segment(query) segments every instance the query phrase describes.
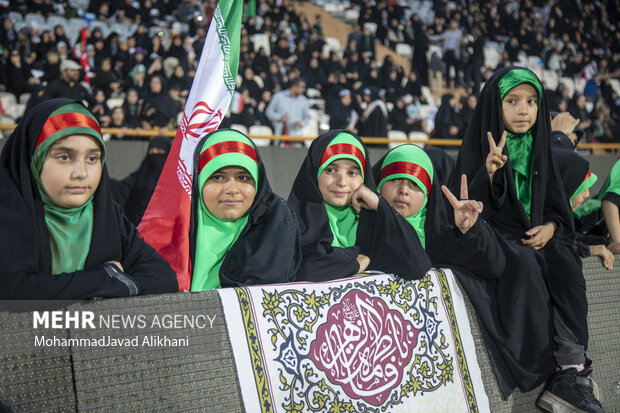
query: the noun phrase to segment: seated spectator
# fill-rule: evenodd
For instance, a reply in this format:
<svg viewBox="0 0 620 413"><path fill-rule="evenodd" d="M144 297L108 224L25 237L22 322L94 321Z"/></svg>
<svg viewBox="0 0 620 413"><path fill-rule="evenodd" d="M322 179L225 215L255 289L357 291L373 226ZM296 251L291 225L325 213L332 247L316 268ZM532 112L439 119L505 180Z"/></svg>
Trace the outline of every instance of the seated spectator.
<svg viewBox="0 0 620 413"><path fill-rule="evenodd" d="M414 130L421 130L420 126L421 122L410 117L407 110L404 97L400 97L396 102L389 114L389 118L388 130L395 130L404 132L408 134L410 132Z"/></svg>
<svg viewBox="0 0 620 413"><path fill-rule="evenodd" d="M112 193L115 201L122 206L126 217L132 223L137 226L140 222L156 186L172 144L172 139L163 137L157 137L152 139L149 143L146 156L142 161L138 169L122 180L117 180L111 179ZM118 113L118 109L122 109L117 107L112 111Z"/></svg>
<svg viewBox="0 0 620 413"><path fill-rule="evenodd" d="M309 100L304 96L306 85L304 80L298 78L291 82L289 89L274 94L268 106L265 111L266 116L274 123L274 135L299 135L302 128L310 121L309 108Z"/></svg>
<svg viewBox="0 0 620 413"><path fill-rule="evenodd" d="M0 251L4 275L1 279L0 299L63 299L67 300L133 296L140 294L155 294L178 291L176 277L168 265L139 235L135 227L125 219L119 206L113 202L105 163L106 151L97 122L85 107L68 99L51 99L33 108L8 139L0 157L0 188L3 213L0 217L2 230ZM71 117L78 121L78 125L49 121L53 117Z"/></svg>
<svg viewBox="0 0 620 413"><path fill-rule="evenodd" d="M356 133L356 124L359 117L358 113L353 108L351 91L347 89L344 89L339 92L340 99L338 104L334 105L333 110L329 113L330 117L329 123L330 129L346 129Z"/></svg>
<svg viewBox="0 0 620 413"><path fill-rule="evenodd" d="M464 134L463 121L462 117L457 110L458 102L456 98L453 94L448 93L442 96L441 104L435 116L435 128L434 137L442 139L462 139Z"/></svg>
<svg viewBox="0 0 620 413"><path fill-rule="evenodd" d="M124 122L128 127L133 128L141 128L142 126L141 111L142 113L142 101L140 100L138 92L134 89L128 89L127 95L123 104L124 118Z"/></svg>
<svg viewBox="0 0 620 413"><path fill-rule="evenodd" d="M358 129L361 136L374 137L387 137L388 113L386 104L379 90L375 89L365 89L363 92L363 101L366 102L366 108L362 113L358 122Z"/></svg>
<svg viewBox="0 0 620 413"><path fill-rule="evenodd" d="M175 128L177 120L177 116L181 109L177 103L165 91L163 76L156 75L151 78L149 82L149 91L145 95L140 115L142 122L142 128L149 130L155 127L171 129Z"/></svg>
<svg viewBox="0 0 620 413"><path fill-rule="evenodd" d="M44 91L43 100L61 97L71 99L77 101L90 101L90 94L86 88L80 84L80 78L81 66L73 60L67 59L60 64L61 78L53 81L48 84Z"/></svg>
<svg viewBox="0 0 620 413"><path fill-rule="evenodd" d="M282 199L273 193L270 187L262 160L254 143L239 131L221 129L209 134L197 144L195 154L195 164L199 166L198 174L194 175L192 195L199 198L192 203L190 240L191 244L190 254L193 270L190 291L202 291L216 288L278 283L293 281L301 260L300 233L292 208ZM216 149L225 144L229 151L221 152ZM234 197L238 202L228 202Z"/></svg>
<svg viewBox="0 0 620 413"><path fill-rule="evenodd" d="M597 182L597 176L589 171L589 163L573 150L556 150L553 151L553 155L557 163L565 191L568 197L572 211L574 212L583 205L590 195L589 189ZM613 269L614 257L613 253L606 246L610 243L606 238L599 236L587 235L576 231L575 240L578 252L581 257L597 256L601 257L604 267L609 270Z"/></svg>
<svg viewBox="0 0 620 413"><path fill-rule="evenodd" d="M107 105L105 92L101 89L95 89L93 96L90 103L90 110L99 122L98 123L105 124L104 128L108 126L111 120L110 118L111 112Z"/></svg>
<svg viewBox="0 0 620 413"><path fill-rule="evenodd" d="M347 131L333 130L316 138L312 143L294 182L288 200L296 214L301 230L301 242L302 262L297 276L299 280L320 282L349 276L368 270L375 270L397 274L407 279L416 279L422 277L430 267L430 263L414 230L403 217L399 216L385 200L377 196L367 148L358 137Z"/></svg>

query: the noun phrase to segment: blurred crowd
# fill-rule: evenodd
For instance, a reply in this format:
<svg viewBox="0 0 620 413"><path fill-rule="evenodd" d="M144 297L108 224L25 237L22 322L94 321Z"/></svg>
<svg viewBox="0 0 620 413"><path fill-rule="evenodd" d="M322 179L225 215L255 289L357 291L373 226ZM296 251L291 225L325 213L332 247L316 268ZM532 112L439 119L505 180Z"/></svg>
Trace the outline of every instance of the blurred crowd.
<svg viewBox="0 0 620 413"><path fill-rule="evenodd" d="M267 0L246 3L242 30L238 87L225 125L266 125L276 134L303 135L309 123L324 124L325 128L348 128L364 136L386 136L391 129L408 133L422 130L438 138L462 138L482 84L495 69L512 64L535 65L540 74L554 73L553 79L543 75L552 112L568 111L577 119L587 141L611 142L620 139L620 98L612 83L620 74L620 32L616 27L620 14L617 0L604 0L592 3L575 0L550 1L432 1L432 15L419 16L415 10L420 1L351 1L349 7L359 12L359 17L341 48L327 40L321 15L310 15L298 12L291 1ZM174 0L97 0L76 2L23 0L0 4L0 12L4 16L0 33L0 87L26 103L27 108L45 99L64 96L87 102L104 127L174 130L188 94L203 46L216 1ZM17 23L15 15L39 14L51 22L50 16L62 16L70 20L83 19L84 34L69 35L66 24ZM403 68L389 55L378 61L377 44L395 50L400 43L411 46L411 67ZM572 86L562 82L567 78L573 79ZM100 22L115 29L105 31Z"/></svg>

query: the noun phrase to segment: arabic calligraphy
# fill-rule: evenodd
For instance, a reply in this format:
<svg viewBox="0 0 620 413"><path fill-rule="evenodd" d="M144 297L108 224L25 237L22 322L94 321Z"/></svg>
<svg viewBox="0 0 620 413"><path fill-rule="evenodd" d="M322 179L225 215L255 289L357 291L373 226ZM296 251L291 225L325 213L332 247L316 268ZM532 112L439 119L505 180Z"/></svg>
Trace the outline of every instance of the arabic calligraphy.
<svg viewBox="0 0 620 413"><path fill-rule="evenodd" d="M332 306L329 311L326 322L318 328L316 338L310 346L309 358L326 374L331 382L340 384L350 398L360 398L373 405L380 405L389 397L390 391L401 382L405 368L411 359L413 350L416 347L419 331L397 311L389 309L383 299L370 296L360 290L352 290L343 297L340 303Z"/></svg>

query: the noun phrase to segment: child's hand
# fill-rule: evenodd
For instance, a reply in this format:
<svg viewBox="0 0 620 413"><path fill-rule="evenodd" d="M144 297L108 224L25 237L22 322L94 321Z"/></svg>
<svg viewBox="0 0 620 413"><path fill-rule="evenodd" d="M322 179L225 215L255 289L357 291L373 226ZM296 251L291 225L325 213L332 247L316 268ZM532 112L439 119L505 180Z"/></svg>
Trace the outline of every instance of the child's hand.
<svg viewBox="0 0 620 413"><path fill-rule="evenodd" d="M124 269L120 262L116 261L109 261L105 263L108 264L112 264L116 266L121 272L124 272Z"/></svg>
<svg viewBox="0 0 620 413"><path fill-rule="evenodd" d="M351 204L358 214L361 212L361 208L376 211L378 207L379 200L378 196L364 185L361 185L354 193L351 200Z"/></svg>
<svg viewBox="0 0 620 413"><path fill-rule="evenodd" d="M506 138L507 134L505 130L501 137L499 144L496 144L492 135L491 132L487 132L487 136L489 144L490 149L486 159L486 168L489 175L491 179L496 171L502 168L507 160L508 158L506 154L502 154L503 149L506 143Z"/></svg>
<svg viewBox="0 0 620 413"><path fill-rule="evenodd" d="M608 270L613 270L614 257L613 253L604 245L594 245L589 247L592 256L599 256L602 258L604 267Z"/></svg>
<svg viewBox="0 0 620 413"><path fill-rule="evenodd" d="M477 220L478 216L483 210L483 204L477 201L468 199L467 177L464 173L461 178L461 183L460 196L461 200L457 200L456 198L445 185L442 185L442 190L452 206L454 210L454 217L456 226L458 227L462 234L464 234L474 225Z"/></svg>
<svg viewBox="0 0 620 413"><path fill-rule="evenodd" d="M537 226L525 232L525 235L531 237L528 239L523 239L521 240L524 245L530 246L537 250L543 249L546 244L553 236L556 228L556 224L552 222L549 222L542 225Z"/></svg>
<svg viewBox="0 0 620 413"><path fill-rule="evenodd" d="M620 243L618 242L611 242L607 247L607 248L612 254L616 254L620 253Z"/></svg>
<svg viewBox="0 0 620 413"><path fill-rule="evenodd" d="M358 272L360 273L366 270L370 262L370 258L369 257L362 254L359 254L356 258L359 264L359 268Z"/></svg>

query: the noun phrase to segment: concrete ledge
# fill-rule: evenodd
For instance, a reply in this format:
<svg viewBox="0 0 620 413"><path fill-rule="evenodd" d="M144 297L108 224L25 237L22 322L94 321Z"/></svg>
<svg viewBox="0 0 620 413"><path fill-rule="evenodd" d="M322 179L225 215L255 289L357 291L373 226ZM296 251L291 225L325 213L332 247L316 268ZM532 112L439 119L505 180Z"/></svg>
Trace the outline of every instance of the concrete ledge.
<svg viewBox="0 0 620 413"><path fill-rule="evenodd" d="M165 326L142 330L138 326L108 330L110 338L121 339L151 334L176 339L189 338L187 346L169 347L148 346L134 347L35 347L35 336L80 339L101 337L101 330L72 328L60 329L34 329L32 312L0 312L0 403L14 412L53 411L69 412L112 411L179 411L244 412L228 333L218 293L211 291L202 293L178 294L76 303L65 307L69 311L88 311L110 318L114 315L143 315L147 321L170 314L185 316L209 315L214 321L208 328L172 329ZM595 370L594 377L600 389L602 402L608 413L620 411L619 365L620 355L620 270L606 271L595 257L583 261L590 304L590 356L594 361ZM534 403L539 391L523 394L516 392L506 401L502 400L471 306L466 300L479 363L492 412L537 412Z"/></svg>

